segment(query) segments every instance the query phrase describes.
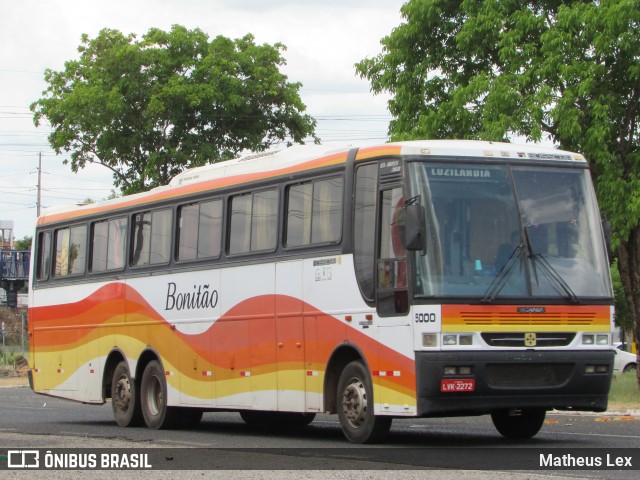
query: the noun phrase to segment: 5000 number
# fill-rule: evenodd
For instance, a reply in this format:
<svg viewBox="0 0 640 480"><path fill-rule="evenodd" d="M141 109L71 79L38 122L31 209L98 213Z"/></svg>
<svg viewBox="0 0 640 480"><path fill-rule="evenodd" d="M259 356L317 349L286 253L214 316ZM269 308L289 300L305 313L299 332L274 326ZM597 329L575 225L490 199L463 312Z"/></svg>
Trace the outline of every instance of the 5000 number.
<svg viewBox="0 0 640 480"><path fill-rule="evenodd" d="M415 322L418 323L435 323L437 320L437 315L434 313L416 313L415 316Z"/></svg>

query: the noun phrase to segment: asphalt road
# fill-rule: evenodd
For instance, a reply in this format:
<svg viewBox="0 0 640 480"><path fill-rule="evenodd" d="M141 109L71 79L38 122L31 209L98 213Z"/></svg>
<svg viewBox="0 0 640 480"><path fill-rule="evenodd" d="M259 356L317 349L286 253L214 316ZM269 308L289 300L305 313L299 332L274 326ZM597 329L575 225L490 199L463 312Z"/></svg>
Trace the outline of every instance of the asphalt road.
<svg viewBox="0 0 640 480"><path fill-rule="evenodd" d="M7 449L34 447L45 448L125 448L134 451L153 446L155 468L160 463L163 469L181 469L180 479L186 473L196 475L193 462L200 468L221 472L248 470L254 472L244 477L270 470L274 478L286 478L292 472L303 470L308 479L309 470L318 470L321 478L338 478L340 471L351 470L350 478L389 478L382 470L393 469L395 479L423 478L430 472L433 478L510 478L604 478L637 479L640 465L634 465L634 470L585 470L562 468L529 471L528 465L539 462L540 452L578 455L635 453L634 462L640 463L640 417L637 412L619 412L599 415L550 413L540 433L533 439L516 442L505 440L495 431L489 417L395 420L388 441L384 446L368 447L351 445L344 439L336 416L318 415L311 425L296 430L255 428L246 425L237 413L206 413L199 427L193 430L152 431L146 428L120 428L113 421L109 404L102 406L84 405L34 394L27 388L0 388L0 447ZM64 471L47 472L47 478L67 478ZM460 470L485 470L466 477ZM198 464L198 456L207 458L207 462ZM360 477L366 471L377 473Z"/></svg>

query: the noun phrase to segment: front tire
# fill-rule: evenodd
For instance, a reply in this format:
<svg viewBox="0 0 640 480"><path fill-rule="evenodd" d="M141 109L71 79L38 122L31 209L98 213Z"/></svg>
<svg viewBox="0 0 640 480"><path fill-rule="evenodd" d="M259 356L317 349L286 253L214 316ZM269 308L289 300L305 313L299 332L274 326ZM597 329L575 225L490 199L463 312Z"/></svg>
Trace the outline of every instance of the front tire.
<svg viewBox="0 0 640 480"><path fill-rule="evenodd" d="M391 426L392 417L374 415L373 386L367 370L360 361L353 361L346 366L342 372L338 381L337 398L338 414L343 433L351 443L376 443L382 441L386 436Z"/></svg>
<svg viewBox="0 0 640 480"><path fill-rule="evenodd" d="M538 433L544 422L546 414L546 409L531 408L529 409L505 409L492 412L491 416L495 427L502 436L511 439L524 439L531 438Z"/></svg>
<svg viewBox="0 0 640 480"><path fill-rule="evenodd" d="M111 400L113 415L118 425L124 427L132 427L142 425L142 418L140 402L138 397L137 388L134 380L131 376L128 365L126 361L121 361L116 367L113 374L111 386Z"/></svg>

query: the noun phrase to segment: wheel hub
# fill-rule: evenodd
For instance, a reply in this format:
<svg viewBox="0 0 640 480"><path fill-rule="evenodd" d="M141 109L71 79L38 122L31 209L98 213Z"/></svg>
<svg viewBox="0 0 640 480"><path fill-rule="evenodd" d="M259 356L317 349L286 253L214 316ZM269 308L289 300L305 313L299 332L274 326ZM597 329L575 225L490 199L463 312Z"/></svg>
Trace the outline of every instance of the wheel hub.
<svg viewBox="0 0 640 480"><path fill-rule="evenodd" d="M116 391L114 396L113 394L113 401L115 401L116 405L120 410L125 411L128 409L131 399L131 389L128 377L121 377L118 381L116 385Z"/></svg>
<svg viewBox="0 0 640 480"><path fill-rule="evenodd" d="M343 410L345 417L353 427L359 428L364 423L367 412L367 399L366 390L363 383L358 379L352 379L344 389L342 403Z"/></svg>

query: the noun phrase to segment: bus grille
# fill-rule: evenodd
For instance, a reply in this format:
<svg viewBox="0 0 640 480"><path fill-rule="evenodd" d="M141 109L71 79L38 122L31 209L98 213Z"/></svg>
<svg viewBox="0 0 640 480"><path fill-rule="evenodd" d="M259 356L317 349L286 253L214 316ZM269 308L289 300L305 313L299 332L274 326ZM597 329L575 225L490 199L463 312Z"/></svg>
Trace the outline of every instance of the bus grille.
<svg viewBox="0 0 640 480"><path fill-rule="evenodd" d="M496 347L525 347L529 348L554 347L560 347L569 345L574 339L576 334L572 332L555 332L535 333L535 334L520 332L486 332L481 334L482 338L489 346Z"/></svg>
<svg viewBox="0 0 640 480"><path fill-rule="evenodd" d="M517 325L522 326L556 325L581 326L591 325L598 322L599 318L596 311L564 312L531 313L497 312L493 311L489 312L475 311L461 311L460 318L465 325L470 326L490 325L501 326Z"/></svg>
<svg viewBox="0 0 640 480"><path fill-rule="evenodd" d="M501 388L544 387L553 387L562 385L568 380L573 368L572 364L488 364L485 370L487 384L493 387Z"/></svg>

